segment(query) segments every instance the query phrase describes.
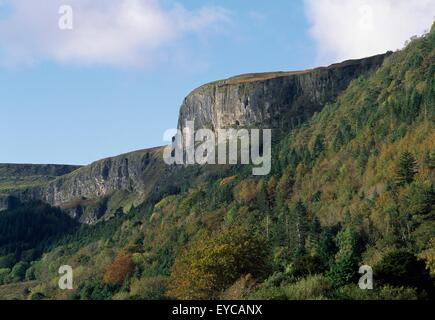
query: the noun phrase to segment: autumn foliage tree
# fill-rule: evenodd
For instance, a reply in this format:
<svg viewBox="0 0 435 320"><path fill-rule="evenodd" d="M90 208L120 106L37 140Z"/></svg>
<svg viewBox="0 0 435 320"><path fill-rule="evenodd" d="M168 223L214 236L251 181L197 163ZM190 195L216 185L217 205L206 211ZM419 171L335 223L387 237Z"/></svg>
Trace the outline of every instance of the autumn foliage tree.
<svg viewBox="0 0 435 320"><path fill-rule="evenodd" d="M115 284L122 284L128 276L134 272L135 266L131 254L127 252L120 252L110 266L106 270L103 277L103 283L114 285Z"/></svg>
<svg viewBox="0 0 435 320"><path fill-rule="evenodd" d="M243 204L249 204L256 198L257 194L257 183L253 180L248 179L240 182L234 189L234 196L237 201Z"/></svg>
<svg viewBox="0 0 435 320"><path fill-rule="evenodd" d="M260 278L268 272L268 253L267 246L263 238L256 235L253 231L243 227L236 227L215 234L210 237L205 236L199 239L183 254L178 256L172 268L169 284L169 290L168 295L178 299L216 299L224 290L230 286L242 276L250 273L253 277Z"/></svg>

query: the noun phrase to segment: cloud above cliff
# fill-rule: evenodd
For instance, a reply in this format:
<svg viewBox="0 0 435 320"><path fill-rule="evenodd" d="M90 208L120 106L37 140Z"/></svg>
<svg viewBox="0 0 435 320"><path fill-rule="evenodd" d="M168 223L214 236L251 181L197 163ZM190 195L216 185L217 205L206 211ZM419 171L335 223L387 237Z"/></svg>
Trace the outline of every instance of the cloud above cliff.
<svg viewBox="0 0 435 320"><path fill-rule="evenodd" d="M406 40L415 35L421 35L425 30L429 30L435 17L435 0L310 0L304 0L306 14L310 24L310 33L317 45L319 63L329 63L351 58L359 58L402 48Z"/></svg>
<svg viewBox="0 0 435 320"><path fill-rule="evenodd" d="M192 35L200 37L218 30L222 25L230 20L230 13L221 7L213 6L203 6L194 10L188 10L179 3L154 0L56 0L39 1L17 0L0 0L0 65L22 65L48 60L67 64L104 65L121 67L128 66L150 66L162 59L169 59L176 54L178 42ZM64 15L59 13L59 8L63 5L69 5L73 10L73 30L63 30L59 29L59 19Z"/></svg>

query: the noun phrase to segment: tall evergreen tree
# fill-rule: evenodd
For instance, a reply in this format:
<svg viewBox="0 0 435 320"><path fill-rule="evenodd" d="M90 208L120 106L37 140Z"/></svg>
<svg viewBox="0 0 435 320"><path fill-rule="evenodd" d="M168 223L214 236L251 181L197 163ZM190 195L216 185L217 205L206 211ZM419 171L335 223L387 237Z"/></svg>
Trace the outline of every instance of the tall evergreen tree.
<svg viewBox="0 0 435 320"><path fill-rule="evenodd" d="M411 183L414 179L414 178L418 171L417 168L417 162L414 157L412 153L411 153L407 151L400 156L396 171L396 181L398 185L403 185Z"/></svg>
<svg viewBox="0 0 435 320"><path fill-rule="evenodd" d="M307 236L308 227L307 222L307 211L305 206L302 201L298 200L295 204L291 206L289 214L290 238L290 247L295 255L300 255L304 254L305 250L305 240Z"/></svg>
<svg viewBox="0 0 435 320"><path fill-rule="evenodd" d="M358 243L358 238L356 233L351 227L347 227L338 233L336 242L339 249L338 253L336 254L335 261L330 270L328 276L331 280L334 287L339 287L349 283L354 280L358 270L358 249L357 251Z"/></svg>

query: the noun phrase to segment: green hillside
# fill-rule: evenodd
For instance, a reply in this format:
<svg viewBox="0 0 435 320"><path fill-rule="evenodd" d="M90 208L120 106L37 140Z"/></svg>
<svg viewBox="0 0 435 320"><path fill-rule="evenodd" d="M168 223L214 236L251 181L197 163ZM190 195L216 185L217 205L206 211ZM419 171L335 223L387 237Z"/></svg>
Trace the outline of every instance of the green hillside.
<svg viewBox="0 0 435 320"><path fill-rule="evenodd" d="M27 298L102 299L368 299L434 299L435 253L435 24L430 33L409 43L406 48L389 56L377 71L354 80L336 102L328 105L307 122L289 132L274 132L272 173L264 177L253 177L249 167L211 171L211 167L191 167L174 176L186 179L186 187L173 189L164 193L154 189L141 205L132 207L128 213L118 212L108 221L75 229L65 223L65 230L50 237L49 242L34 259L23 260L21 252L5 252L0 259L0 284L11 286L21 283L28 291ZM57 269L66 263L74 268L75 291L62 291L57 288ZM374 290L358 289L358 267L367 264L374 269ZM10 223L8 212L0 214L0 226Z"/></svg>

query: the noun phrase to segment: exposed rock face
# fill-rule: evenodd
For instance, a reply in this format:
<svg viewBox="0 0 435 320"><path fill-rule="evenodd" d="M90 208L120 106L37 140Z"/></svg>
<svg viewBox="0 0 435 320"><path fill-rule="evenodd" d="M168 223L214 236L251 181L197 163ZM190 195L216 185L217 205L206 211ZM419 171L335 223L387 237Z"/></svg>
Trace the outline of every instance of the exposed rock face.
<svg viewBox="0 0 435 320"><path fill-rule="evenodd" d="M62 176L43 185L10 193L21 201L42 200L52 205L60 206L64 205L68 207L75 202L79 205L89 199L97 199L105 196L114 191L121 190L129 192L133 192L142 193L148 190L150 180L153 178L153 171L159 172L155 166L162 165L163 161L157 161L160 148L143 150L101 160Z"/></svg>
<svg viewBox="0 0 435 320"><path fill-rule="evenodd" d="M194 120L196 128L208 127L213 129L240 126L257 126L265 128L288 128L309 117L315 112L321 110L326 103L334 100L348 85L350 81L380 66L386 55L379 55L370 58L348 61L328 67L299 72L284 72L244 75L204 85L194 91L186 97L181 107L178 126L182 129L186 120ZM49 166L44 169L59 177L36 186L14 190L0 196L0 210L8 206L11 197L23 201L42 200L52 205L62 207L69 214L84 223L93 223L106 213L108 204L101 199L115 192L123 192L137 195L137 199L145 199L150 192L174 185L188 183L183 176L190 169L178 170L183 167L173 167L163 164L162 148L155 148L131 153L98 161L88 166L75 169ZM43 170L41 167L32 170Z"/></svg>
<svg viewBox="0 0 435 320"><path fill-rule="evenodd" d="M178 125L182 130L185 126L185 122L195 120L195 128L208 128L212 129L255 125L265 128L283 128L290 127L307 118L315 112L320 111L326 103L334 100L348 85L350 81L361 75L378 68L383 62L385 55L378 55L373 57L357 60L352 60L322 68L298 72L285 72L254 74L243 75L207 84L196 89L186 97L181 107Z"/></svg>

